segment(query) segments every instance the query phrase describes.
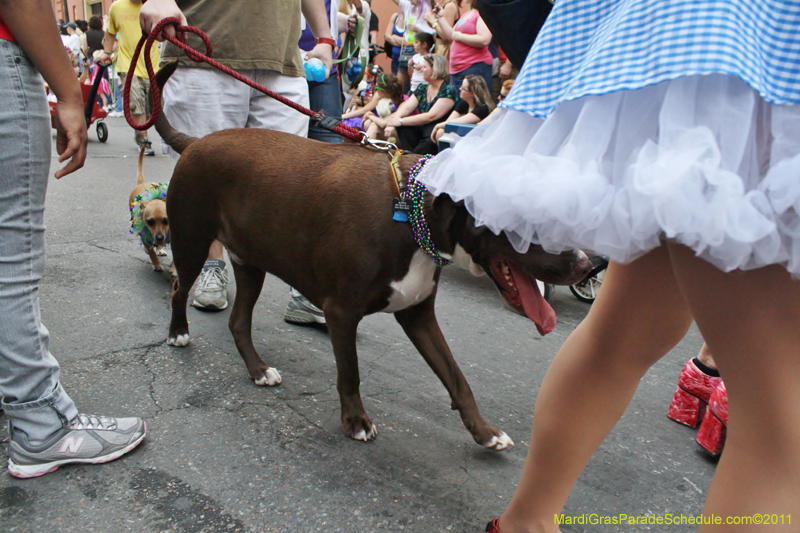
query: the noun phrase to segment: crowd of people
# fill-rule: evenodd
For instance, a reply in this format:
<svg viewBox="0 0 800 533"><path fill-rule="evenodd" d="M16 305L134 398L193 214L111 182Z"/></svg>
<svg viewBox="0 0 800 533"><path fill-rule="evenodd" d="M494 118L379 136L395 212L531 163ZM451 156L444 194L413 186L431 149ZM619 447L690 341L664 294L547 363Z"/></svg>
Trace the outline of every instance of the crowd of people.
<svg viewBox="0 0 800 533"><path fill-rule="evenodd" d="M0 51L5 58L0 83L0 135L5 140L0 175L2 189L0 239L0 301L9 312L0 314L0 394L9 425L9 471L20 478L43 475L68 462L105 462L128 452L146 437L142 419L82 415L59 383L59 365L48 349L48 333L40 319L37 292L44 264L43 213L50 158L50 126L42 77L58 100L54 114L60 178L82 167L88 138L77 76L95 60L103 62L117 40L120 58L126 41L172 16L203 26L226 65L303 105L321 109L415 153L435 153L442 122L478 122L487 116L498 99L506 103L491 125L441 155L418 176L431 192L467 202L474 217L497 233L504 232L519 252L535 243L554 253L569 248L593 249L612 258L603 288L589 314L563 344L539 388L528 456L515 495L504 513L486 527L491 533L550 532L583 468L623 414L645 372L677 344L695 320L708 346L684 369L669 417L696 426L707 405L711 416L703 441L717 453L726 446L705 503L704 514L727 517L757 513L800 514L800 386L800 329L800 259L797 170L800 166L799 6L788 0L759 4L732 0L724 6L705 0L618 0L602 3L560 0L509 93L514 66L492 47L492 34L470 0L395 0L400 11L388 21L384 32L392 73L368 65L365 86L331 83L340 32L349 33L361 16L371 41L380 32L365 0L262 1L269 9L252 10L253 0L212 1L120 0L113 5L134 4L142 27L129 33L109 20L99 49L96 32L82 41L77 24L65 23L61 41L54 28L42 30L39 14L50 8L47 0L0 2ZM209 69L184 61L164 91L165 113L176 127L197 136L232 127L270 128L313 137L315 124ZM221 309L228 306L222 244L214 244L195 298L198 308ZM325 321L321 311L292 289L285 320L298 323ZM101 440L106 443L61 460L58 454L78 439ZM325 81L307 82L301 62L317 58L325 67ZM251 14L230 26L222 11ZM13 126L22 118L31 124L23 139ZM306 21L308 42L300 55L301 19ZM351 103L342 114L342 91L351 93ZM355 64L347 66L349 78L361 81ZM146 114L146 99L135 105L134 114ZM168 45L161 61L178 56ZM232 100L220 107L217 93Z"/></svg>
<svg viewBox="0 0 800 533"><path fill-rule="evenodd" d="M349 125L362 128L370 137L395 142L403 150L424 155L438 153L437 142L442 135L444 122L476 124L488 116L501 96L503 83L507 82L506 92L511 89L512 64L494 41L491 33L470 0L449 0L433 5L427 0L395 0L401 10L390 18L384 32L384 51L391 59L391 72L402 89L403 101L394 98L390 114L381 113L372 99L374 91L374 76L369 76L360 94L363 105L350 110L345 116ZM379 68L369 68L370 73L383 73ZM379 101L388 97L380 91Z"/></svg>
<svg viewBox="0 0 800 533"><path fill-rule="evenodd" d="M382 51L391 59L391 74L399 84L401 95L393 92L379 109L377 104L388 95L384 91L376 90L375 75L388 73L374 63L366 66L363 82L343 89L346 111L342 117L348 125L365 130L371 138L396 141L403 150L425 154L435 154L443 122L477 123L492 111L501 94L502 84L512 79L512 66L492 37L491 33L470 0L449 0L433 5L427 0L396 0L399 11L391 16L384 29L366 0L343 0L327 4L330 12L329 25L341 27L333 53L334 59L338 55L347 27L346 18L355 15L363 19L369 31L364 34L362 46L369 48L371 61ZM88 68L91 74L83 80L88 84L93 83L98 64L114 64L104 75L98 91L99 104L112 116L122 116L121 94L134 48L141 35L140 27L132 23L142 4L137 1L114 2L106 20L94 14L89 21L59 22L63 43L72 53L72 60L79 73ZM146 106L149 82L143 62L139 63L132 86L132 113L135 123L143 123L148 117ZM316 107L336 116L337 105L323 95L334 93L324 87L343 82L336 79L341 73L334 67L332 75L319 84L311 84L310 91ZM435 69L425 78L426 64L432 67L434 60L429 54L445 59L445 69ZM137 132L136 143L145 145L145 155L155 154L145 133ZM460 111L463 101L479 104L479 113L470 115ZM306 50L314 37L304 33L299 44L301 50ZM333 140L332 133L312 126L318 137ZM159 65L159 51L153 48L153 65ZM463 87L462 80L472 75L471 88ZM399 106L412 96L416 105ZM432 114L429 109L439 99L441 103ZM382 33L384 37L382 49L377 37ZM382 87L394 86L393 77ZM416 91L423 84L428 94ZM422 118L409 118L424 113Z"/></svg>

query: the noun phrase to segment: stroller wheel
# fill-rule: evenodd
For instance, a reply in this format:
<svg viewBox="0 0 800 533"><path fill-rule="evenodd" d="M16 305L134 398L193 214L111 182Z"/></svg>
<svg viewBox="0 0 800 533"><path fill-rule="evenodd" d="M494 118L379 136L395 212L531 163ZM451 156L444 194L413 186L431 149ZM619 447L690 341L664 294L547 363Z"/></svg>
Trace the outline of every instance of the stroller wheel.
<svg viewBox="0 0 800 533"><path fill-rule="evenodd" d="M99 141L105 143L108 138L108 128L104 122L97 122L96 129L97 134Z"/></svg>

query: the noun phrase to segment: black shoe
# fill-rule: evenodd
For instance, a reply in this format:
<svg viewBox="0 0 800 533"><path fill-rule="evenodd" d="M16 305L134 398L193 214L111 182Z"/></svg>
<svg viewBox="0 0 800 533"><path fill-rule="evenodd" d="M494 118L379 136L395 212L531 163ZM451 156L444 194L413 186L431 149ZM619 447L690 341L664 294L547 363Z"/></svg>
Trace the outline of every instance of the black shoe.
<svg viewBox="0 0 800 533"><path fill-rule="evenodd" d="M152 147L151 142L149 139L144 139L141 143L144 147L144 155L147 156L155 156L155 153Z"/></svg>

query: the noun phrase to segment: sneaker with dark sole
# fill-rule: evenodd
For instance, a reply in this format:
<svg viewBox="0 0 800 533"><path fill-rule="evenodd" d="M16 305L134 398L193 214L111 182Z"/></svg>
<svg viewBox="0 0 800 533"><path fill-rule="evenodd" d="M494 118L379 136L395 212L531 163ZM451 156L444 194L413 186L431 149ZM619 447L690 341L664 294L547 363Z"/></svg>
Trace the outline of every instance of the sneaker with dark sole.
<svg viewBox="0 0 800 533"><path fill-rule="evenodd" d="M144 147L144 155L147 156L155 156L155 152L149 139L145 139L141 142Z"/></svg>
<svg viewBox="0 0 800 533"><path fill-rule="evenodd" d="M325 325L326 321L325 316L323 311L315 306L298 291L292 287L290 290L290 298L285 313L284 320L289 323L298 324L318 324Z"/></svg>
<svg viewBox="0 0 800 533"><path fill-rule="evenodd" d="M194 293L194 298L191 304L192 306L205 311L220 311L226 309L228 305L227 294L227 286L229 279L225 267L225 262L221 260L207 260L201 273L200 278Z"/></svg>
<svg viewBox="0 0 800 533"><path fill-rule="evenodd" d="M95 464L109 462L129 452L141 443L147 432L146 424L139 417L117 418L80 414L66 426L41 443L35 444L29 443L25 432L14 430L9 423L9 447L8 472L19 479L37 477L51 472L63 465L72 463Z"/></svg>

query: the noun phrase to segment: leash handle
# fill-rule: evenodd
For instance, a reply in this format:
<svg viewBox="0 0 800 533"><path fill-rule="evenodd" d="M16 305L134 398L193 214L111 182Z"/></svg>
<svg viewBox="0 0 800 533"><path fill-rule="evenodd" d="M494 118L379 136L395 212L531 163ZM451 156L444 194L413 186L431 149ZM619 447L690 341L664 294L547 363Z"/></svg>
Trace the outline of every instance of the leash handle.
<svg viewBox="0 0 800 533"><path fill-rule="evenodd" d="M124 111L125 117L129 125L136 130L142 131L150 128L156 121L161 111L161 105L160 92L155 81L155 75L151 62L150 52L156 37L160 34L167 40L182 49L191 60L197 62L204 62L244 83L253 88L310 117L315 117L319 119L321 115L284 97L210 58L212 51L211 43L206 34L198 28L189 26L181 26L179 18L172 17L161 20L148 35L142 35L133 55L123 91ZM134 123L130 110L130 87L140 53L144 46L145 52L145 64L151 84L151 94L153 102L153 107L150 119L143 124ZM332 129L335 133L359 143L365 138L365 133L340 123ZM186 45L185 32L194 33L202 39L206 49L205 55ZM162 31L167 24L175 25L177 37L173 37Z"/></svg>

